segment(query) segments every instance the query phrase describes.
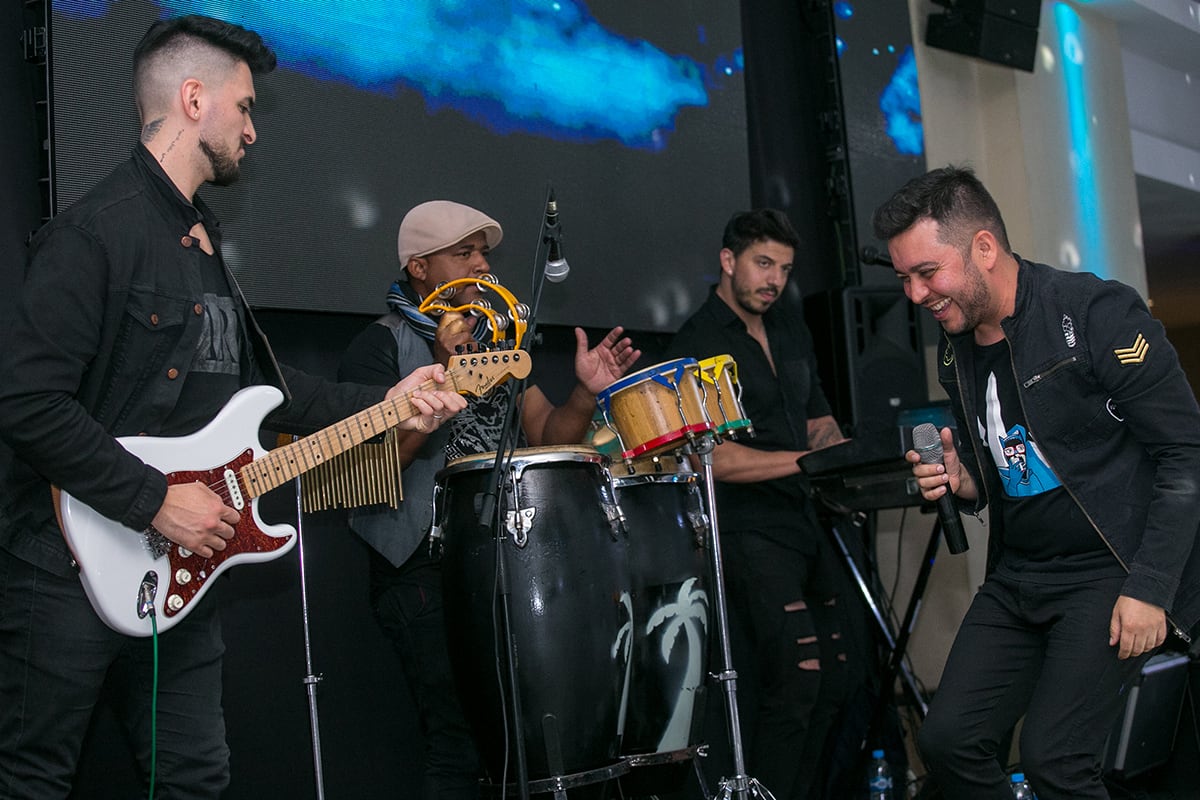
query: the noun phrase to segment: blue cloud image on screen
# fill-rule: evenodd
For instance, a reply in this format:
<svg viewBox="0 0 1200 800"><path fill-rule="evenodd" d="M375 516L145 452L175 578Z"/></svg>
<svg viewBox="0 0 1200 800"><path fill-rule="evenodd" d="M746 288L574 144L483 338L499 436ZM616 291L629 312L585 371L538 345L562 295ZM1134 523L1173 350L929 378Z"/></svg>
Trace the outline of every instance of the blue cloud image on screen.
<svg viewBox="0 0 1200 800"><path fill-rule="evenodd" d="M879 106L885 117L887 134L902 155L919 155L923 153L923 132L916 62L913 49L910 45L902 54L891 78L881 95Z"/></svg>
<svg viewBox="0 0 1200 800"><path fill-rule="evenodd" d="M720 88L722 79L745 68L741 48L706 65L685 55L671 55L647 41L623 36L604 28L580 0L361 0L352 3L335 0L161 0L157 4L168 18L193 13L233 20L259 32L277 54L281 68L383 94L410 90L420 92L430 112L449 108L497 133L523 133L576 142L615 140L628 147L654 151L664 149L682 108L708 106L710 91ZM63 0L55 4L56 12L78 17L104 17L110 4L107 0ZM703 41L705 31L697 29L697 41Z"/></svg>

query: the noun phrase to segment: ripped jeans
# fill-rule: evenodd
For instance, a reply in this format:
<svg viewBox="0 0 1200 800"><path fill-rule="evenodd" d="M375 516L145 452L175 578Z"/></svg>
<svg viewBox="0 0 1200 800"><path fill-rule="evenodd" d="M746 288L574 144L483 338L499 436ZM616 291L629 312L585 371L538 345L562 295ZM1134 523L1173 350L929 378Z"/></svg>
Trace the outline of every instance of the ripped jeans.
<svg viewBox="0 0 1200 800"><path fill-rule="evenodd" d="M825 532L815 524L808 526L722 533L721 545L732 627L741 627L732 638L745 644L744 659L734 652L739 678L740 716L745 716L747 771L780 800L805 800L811 789L825 782L825 756L831 728L849 692L846 649L843 637L846 603L838 595L842 567L835 557Z"/></svg>

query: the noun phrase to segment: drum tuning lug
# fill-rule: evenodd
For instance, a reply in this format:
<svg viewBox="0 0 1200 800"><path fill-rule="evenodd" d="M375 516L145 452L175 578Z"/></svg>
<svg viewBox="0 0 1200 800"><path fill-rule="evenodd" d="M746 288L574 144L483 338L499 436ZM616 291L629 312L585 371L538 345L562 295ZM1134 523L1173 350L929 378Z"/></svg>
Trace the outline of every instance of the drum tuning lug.
<svg viewBox="0 0 1200 800"><path fill-rule="evenodd" d="M536 509L529 507L506 512L506 528L514 543L519 548L524 548L528 540L528 532L532 527Z"/></svg>
<svg viewBox="0 0 1200 800"><path fill-rule="evenodd" d="M707 514L700 510L689 510L687 515L695 533L698 546L704 546L705 536L709 529L709 520Z"/></svg>
<svg viewBox="0 0 1200 800"><path fill-rule="evenodd" d="M614 540L618 539L621 532L625 531L626 525L626 520L624 515L618 504L612 503L602 502L601 505L602 510L611 529L611 533Z"/></svg>

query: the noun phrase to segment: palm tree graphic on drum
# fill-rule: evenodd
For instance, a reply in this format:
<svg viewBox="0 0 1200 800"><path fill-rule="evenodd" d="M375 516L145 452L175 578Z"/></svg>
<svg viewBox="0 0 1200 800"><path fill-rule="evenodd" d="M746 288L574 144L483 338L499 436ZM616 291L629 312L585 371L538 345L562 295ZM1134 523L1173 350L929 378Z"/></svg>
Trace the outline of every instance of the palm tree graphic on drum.
<svg viewBox="0 0 1200 800"><path fill-rule="evenodd" d="M678 747L686 747L689 734L696 691L702 680L703 653L704 641L702 636L707 626L707 595L703 589L693 589L698 579L694 576L683 583L674 602L664 604L650 616L646 626L647 634L666 623L662 636L661 654L665 662L669 662L680 630L685 631L687 638L687 670L671 717L665 729L660 746L675 742L681 743Z"/></svg>
<svg viewBox="0 0 1200 800"><path fill-rule="evenodd" d="M625 663L625 672L617 726L618 736L624 735L625 723L631 677L632 661L631 653L633 641L633 613L632 600L629 592L623 591L619 597L619 602L626 612L626 621L619 629L615 640L611 648L611 654L614 659L620 651L623 656Z"/></svg>

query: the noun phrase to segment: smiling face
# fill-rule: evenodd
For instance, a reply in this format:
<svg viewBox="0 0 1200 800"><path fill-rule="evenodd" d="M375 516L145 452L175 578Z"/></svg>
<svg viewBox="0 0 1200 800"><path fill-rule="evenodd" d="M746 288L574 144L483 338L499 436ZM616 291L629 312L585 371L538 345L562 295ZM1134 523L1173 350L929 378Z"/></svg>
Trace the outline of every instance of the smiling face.
<svg viewBox="0 0 1200 800"><path fill-rule="evenodd" d="M999 307L986 270L975 258L993 251L990 235L985 231L976 232L965 255L958 247L939 238L940 228L934 220L926 218L918 221L907 230L891 239L888 248L897 275L902 282L905 293L911 301L926 308L949 334L958 334L973 331L997 329L1004 314Z"/></svg>
<svg viewBox="0 0 1200 800"><path fill-rule="evenodd" d="M754 242L736 256L731 249L721 250L722 279L718 292L736 313L744 319L748 316L761 316L774 304L785 287L793 267L794 251L791 246L767 239Z"/></svg>

